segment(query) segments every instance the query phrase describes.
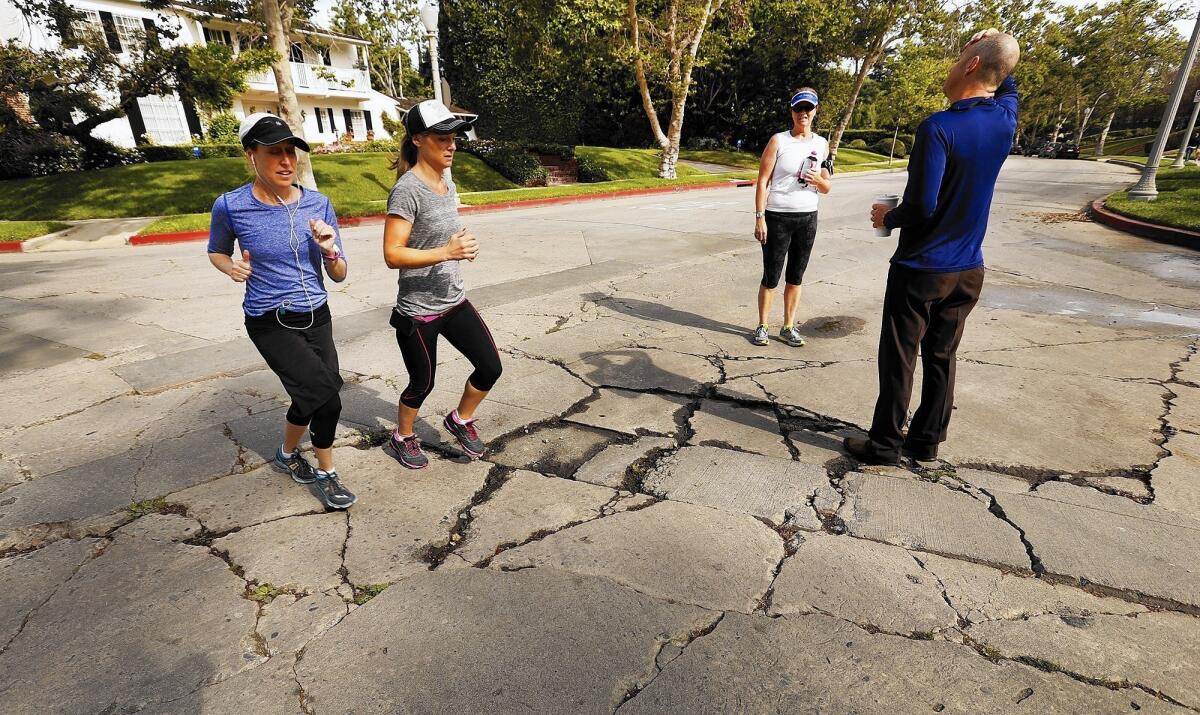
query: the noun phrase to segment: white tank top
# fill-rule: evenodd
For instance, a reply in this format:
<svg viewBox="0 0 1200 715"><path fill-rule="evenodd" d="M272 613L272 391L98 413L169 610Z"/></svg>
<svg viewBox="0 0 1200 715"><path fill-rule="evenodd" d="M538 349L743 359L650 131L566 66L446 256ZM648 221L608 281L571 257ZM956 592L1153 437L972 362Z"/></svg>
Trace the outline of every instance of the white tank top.
<svg viewBox="0 0 1200 715"><path fill-rule="evenodd" d="M789 130L775 135L777 149L774 168L770 181L766 210L780 212L811 212L817 210L819 194L815 187L801 183L800 177L814 162L817 169L828 159L828 141L814 132L809 139L793 136Z"/></svg>

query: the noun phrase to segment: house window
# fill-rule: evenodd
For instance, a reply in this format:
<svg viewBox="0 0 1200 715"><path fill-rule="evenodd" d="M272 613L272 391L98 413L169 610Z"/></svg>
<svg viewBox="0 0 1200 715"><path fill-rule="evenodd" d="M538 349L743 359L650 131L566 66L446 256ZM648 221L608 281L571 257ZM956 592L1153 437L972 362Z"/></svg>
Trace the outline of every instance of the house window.
<svg viewBox="0 0 1200 715"><path fill-rule="evenodd" d="M356 110L351 110L350 113L352 124L352 131L356 139L365 139L367 130L363 112Z"/></svg>
<svg viewBox="0 0 1200 715"><path fill-rule="evenodd" d="M103 23L97 10L81 10L83 18L74 22L73 27L76 37L80 40L91 37L103 40L104 34Z"/></svg>
<svg viewBox="0 0 1200 715"><path fill-rule="evenodd" d="M304 55L302 47L298 43L293 43L290 47L290 61L296 63L304 63Z"/></svg>
<svg viewBox="0 0 1200 715"><path fill-rule="evenodd" d="M123 52L134 52L141 48L145 35L145 29L139 18L113 14L113 19L118 38L119 36Z"/></svg>
<svg viewBox="0 0 1200 715"><path fill-rule="evenodd" d="M181 144L191 140L177 99L173 97L152 96L139 98L137 101L146 127L146 132L155 143L164 145Z"/></svg>
<svg viewBox="0 0 1200 715"><path fill-rule="evenodd" d="M223 44L231 48L233 47L233 43L231 34L228 30L216 29L207 27L203 27L203 35L206 43L210 44L214 43Z"/></svg>
<svg viewBox="0 0 1200 715"><path fill-rule="evenodd" d="M322 63L326 66L332 66L330 50L328 47L323 47L319 49L320 54Z"/></svg>

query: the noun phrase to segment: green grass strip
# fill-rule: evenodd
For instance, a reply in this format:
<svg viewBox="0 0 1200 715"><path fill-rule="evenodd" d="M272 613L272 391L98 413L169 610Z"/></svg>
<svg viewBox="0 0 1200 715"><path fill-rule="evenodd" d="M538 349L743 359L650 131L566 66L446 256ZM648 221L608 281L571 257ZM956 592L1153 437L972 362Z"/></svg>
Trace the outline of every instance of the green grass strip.
<svg viewBox="0 0 1200 715"><path fill-rule="evenodd" d="M0 221L0 243L18 242L66 229L70 225L56 221Z"/></svg>

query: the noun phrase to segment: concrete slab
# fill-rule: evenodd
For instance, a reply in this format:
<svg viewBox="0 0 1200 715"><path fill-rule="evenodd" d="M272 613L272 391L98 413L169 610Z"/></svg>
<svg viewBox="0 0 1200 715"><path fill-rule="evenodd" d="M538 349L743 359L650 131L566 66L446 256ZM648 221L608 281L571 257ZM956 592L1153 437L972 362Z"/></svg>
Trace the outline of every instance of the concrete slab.
<svg viewBox="0 0 1200 715"><path fill-rule="evenodd" d="M924 570L915 558L902 548L855 538L817 533L803 535L801 543L795 554L786 561L775 582L769 613L773 615L820 612L884 631L908 635L919 633L928 635L957 625L957 614L946 602L936 576Z"/></svg>
<svg viewBox="0 0 1200 715"><path fill-rule="evenodd" d="M1200 388L1191 387L1182 385L1172 385L1171 389L1177 395L1171 400L1172 406L1167 419L1171 426L1178 430L1189 432L1195 434L1200 434Z"/></svg>
<svg viewBox="0 0 1200 715"><path fill-rule="evenodd" d="M1023 571L1030 570L1030 560L1015 529L990 513L986 504L965 493L932 483L899 477L850 473L841 485L846 500L837 513L852 535L937 554L951 555Z"/></svg>
<svg viewBox="0 0 1200 715"><path fill-rule="evenodd" d="M124 536L167 542L181 542L199 535L202 528L200 522L193 518L170 513L155 513L143 516L120 528L117 533Z"/></svg>
<svg viewBox="0 0 1200 715"><path fill-rule="evenodd" d="M569 366L593 386L621 388L633 390L661 390L685 394L698 394L704 389L704 385L718 382L721 372L712 362L704 357L665 350L630 348L591 354Z"/></svg>
<svg viewBox="0 0 1200 715"><path fill-rule="evenodd" d="M1176 612L1139 613L1133 617L1109 615L1047 615L1016 621L983 623L966 630L970 637L1006 658L1026 657L1049 663L1067 672L1116 685L1138 685L1160 693L1190 708L1200 707L1200 619Z"/></svg>
<svg viewBox="0 0 1200 715"><path fill-rule="evenodd" d="M677 502L662 502L644 509L619 514L561 531L542 540L502 553L491 562L492 568L510 570L534 567L551 567L591 576L601 576L641 593L715 610L753 611L770 584L776 566L784 555L782 538L752 517Z"/></svg>
<svg viewBox="0 0 1200 715"><path fill-rule="evenodd" d="M689 423L694 433L687 443L694 445L733 446L739 449L781 459L791 459L791 453L780 432L779 423L773 410L746 407L725 401L703 400Z"/></svg>
<svg viewBox="0 0 1200 715"><path fill-rule="evenodd" d="M4 692L5 708L14 712L45 711L72 713L131 710L185 696L209 681L231 676L266 659L255 651L253 632L256 614L255 604L240 597L246 583L231 572L226 564L203 548L135 538L117 538L101 556L88 562L40 608L0 658L0 692Z"/></svg>
<svg viewBox="0 0 1200 715"><path fill-rule="evenodd" d="M306 711L301 707L300 690L293 672L294 659L287 657L274 657L265 663L219 682L202 688L187 696L166 704L150 706L141 712L157 715L175 715L179 713L195 713L201 715L217 715L237 711L253 712L259 715L302 715Z"/></svg>
<svg viewBox="0 0 1200 715"><path fill-rule="evenodd" d="M473 564L492 557L501 549L518 545L538 535L599 517L603 508L619 499L620 495L614 490L585 483L544 476L526 471L517 471L510 476L500 489L494 492L489 500L472 509L473 519L460 547L456 551L457 555Z"/></svg>
<svg viewBox="0 0 1200 715"><path fill-rule="evenodd" d="M313 640L338 624L351 611L351 605L335 594L317 593L299 598L292 594L281 594L264 606L258 621L257 630L264 641L269 655L274 658L280 654L293 654L301 650Z"/></svg>
<svg viewBox="0 0 1200 715"><path fill-rule="evenodd" d="M1142 505L1122 497L1105 495L1090 489L1059 483L1048 483L1028 495L996 494L997 501L1008 517L1022 529L1048 573L1061 577L1194 607L1200 607L1200 522L1152 505Z"/></svg>
<svg viewBox="0 0 1200 715"><path fill-rule="evenodd" d="M1172 436L1166 447L1173 453L1161 461L1151 474L1151 483L1154 489L1156 505L1200 520L1200 436L1186 433L1179 433Z"/></svg>
<svg viewBox="0 0 1200 715"><path fill-rule="evenodd" d="M566 421L635 436L653 434L672 436L679 428L677 420L688 402L687 398L676 395L632 392L627 390L601 389L597 399L586 404L582 410L569 416Z"/></svg>
<svg viewBox="0 0 1200 715"><path fill-rule="evenodd" d="M615 489L622 489L626 487L627 471L630 466L649 455L652 450L666 450L676 446L675 440L667 438L643 437L630 444L613 444L605 448L578 468L573 475L575 480Z"/></svg>
<svg viewBox="0 0 1200 715"><path fill-rule="evenodd" d="M80 541L62 540L51 544L41 549L23 555L0 559L0 583L5 585L0 591L0 644L7 645L17 634L26 618L51 597L88 560L94 556L103 548L104 544L94 539L85 539Z"/></svg>
<svg viewBox="0 0 1200 715"><path fill-rule="evenodd" d="M1126 712L1178 713L1184 711L1137 690L1114 691L1081 683L1061 674L1047 673L1008 661L990 662L965 645L942 641L913 640L882 634L871 634L845 622L821 615L786 616L773 619L728 613L712 633L695 641L645 689L618 710L622 713L711 712L775 713L780 712L850 712L881 715L899 712L935 712L968 713L1023 711L1033 713Z"/></svg>
<svg viewBox="0 0 1200 715"><path fill-rule="evenodd" d="M544 568L509 574L491 570L470 569L448 573L439 571L417 575L393 586L350 615L340 626L311 644L297 667L297 674L312 705L335 712L365 712L381 708L400 711L477 712L542 712L611 713L629 689L642 685L654 675L656 649L664 643L682 643L717 620L714 614L689 606L665 603L617 586L608 581ZM354 663L356 667L330 668L329 663ZM459 654L451 659L436 656L444 652Z"/></svg>
<svg viewBox="0 0 1200 715"><path fill-rule="evenodd" d="M339 466L355 479L350 485L360 499L350 510L350 535L346 545L344 560L349 582L361 586L388 583L428 570L427 554L430 549L448 544L451 530L475 493L482 489L491 465L485 462L462 463L443 459L432 459L429 467L415 472L403 468L379 449L348 450L344 456L339 456Z"/></svg>
<svg viewBox="0 0 1200 715"><path fill-rule="evenodd" d="M959 351L960 358L968 361L1038 370L1061 374L1084 375L1122 379L1169 380L1171 376L1170 365L1185 351L1188 338L1148 338L1138 339L1122 338L1118 331L1101 331L1093 329L1092 339L1079 342L986 350ZM1065 337L1060 333L1051 338L1060 341Z"/></svg>
<svg viewBox="0 0 1200 715"><path fill-rule="evenodd" d="M500 465L568 478L572 476L577 468L614 441L616 437L611 433L573 424L561 424L518 434L488 455L488 459Z"/></svg>
<svg viewBox="0 0 1200 715"><path fill-rule="evenodd" d="M346 512L290 517L249 527L213 541L212 548L227 553L231 562L240 568L248 581L309 594L334 589L341 585L342 550L348 538Z"/></svg>
<svg viewBox="0 0 1200 715"><path fill-rule="evenodd" d="M184 507L188 515L200 521L207 530L218 534L290 516L324 512L324 507L306 486L295 483L288 475L278 473L271 466L263 466L244 474L234 474L169 495L167 502ZM354 489L353 477L347 474L347 483ZM335 450L335 458L343 451Z"/></svg>
<svg viewBox="0 0 1200 715"><path fill-rule="evenodd" d="M666 499L714 507L719 509L761 517L779 525L790 519L792 524L810 530L820 530L822 526L811 504L818 495L836 496L823 468L798 462L710 447L685 447L663 461L657 469L647 475L644 485L646 491Z"/></svg>
<svg viewBox="0 0 1200 715"><path fill-rule="evenodd" d="M1015 620L1050 614L1074 615L1097 614L1127 615L1146 611L1144 606L1113 598L1099 597L1070 586L1052 583L1027 575L1003 571L979 564L927 554L915 554L916 558L941 581L948 599L960 616L971 624L999 620Z"/></svg>

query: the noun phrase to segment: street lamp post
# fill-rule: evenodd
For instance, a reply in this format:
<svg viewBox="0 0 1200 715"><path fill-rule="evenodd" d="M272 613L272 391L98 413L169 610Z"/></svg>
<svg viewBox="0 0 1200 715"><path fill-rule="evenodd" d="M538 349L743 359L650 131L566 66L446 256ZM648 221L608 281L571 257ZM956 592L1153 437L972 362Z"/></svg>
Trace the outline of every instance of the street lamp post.
<svg viewBox="0 0 1200 715"><path fill-rule="evenodd" d="M1128 193L1129 199L1137 201L1154 201L1158 195L1155 179L1177 111L1181 103L1183 94L1195 59L1197 47L1200 42L1200 13L1198 13L1195 26L1184 58L1175 81L1169 101L1165 109L1151 153L1138 182Z"/></svg>
<svg viewBox="0 0 1200 715"><path fill-rule="evenodd" d="M1185 130L1178 154L1175 160L1172 164L1172 168L1181 168L1185 166L1186 160L1186 151L1200 112L1200 90L1197 90L1194 98L1192 114Z"/></svg>
<svg viewBox="0 0 1200 715"><path fill-rule="evenodd" d="M425 29L429 49L434 97L438 102L444 103L441 82L440 64L437 40L438 36L438 26L439 6L436 0L427 0L422 5L419 12L421 22ZM444 172L445 179L448 185L451 180L451 171L449 167Z"/></svg>

